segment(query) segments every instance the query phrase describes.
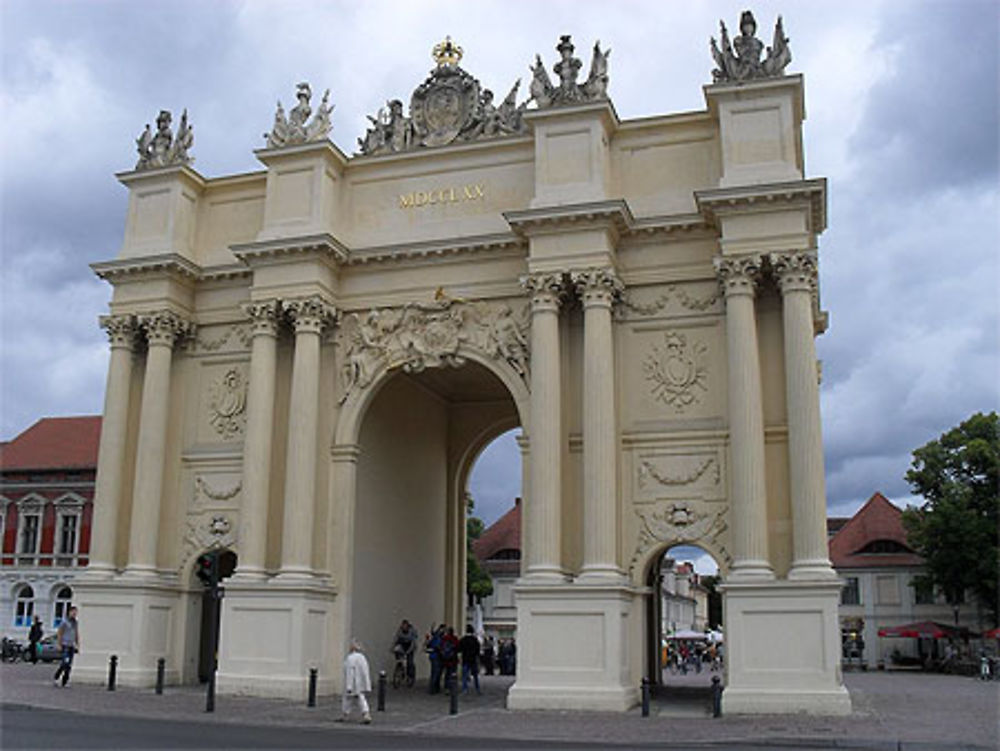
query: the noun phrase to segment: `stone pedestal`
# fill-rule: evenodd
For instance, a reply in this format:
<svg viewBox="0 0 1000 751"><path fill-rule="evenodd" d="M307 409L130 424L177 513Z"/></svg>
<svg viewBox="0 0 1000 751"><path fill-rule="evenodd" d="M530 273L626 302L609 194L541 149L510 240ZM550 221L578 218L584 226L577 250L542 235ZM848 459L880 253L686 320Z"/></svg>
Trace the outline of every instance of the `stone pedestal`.
<svg viewBox="0 0 1000 751"><path fill-rule="evenodd" d="M629 669L628 639L632 621L641 609L641 601L633 588L621 585L577 584L547 586L521 583L515 589L518 623L518 657L517 680L508 693L507 705L511 709L561 709L615 711L627 710L639 701L639 678L631 675Z"/></svg>
<svg viewBox="0 0 1000 751"><path fill-rule="evenodd" d="M840 640L837 616L840 582L809 582L775 581L765 583L729 582L722 586L726 637L726 686L723 696L723 713L728 714L772 714L801 712L826 715L845 715L851 712L850 696L842 684L840 666Z"/></svg>
<svg viewBox="0 0 1000 751"><path fill-rule="evenodd" d="M181 670L180 653L175 640L178 633L177 622L180 600L180 589L177 581L160 577L153 579L119 576L109 581L81 580L74 583L74 598L79 610L81 626L81 650L74 660L73 679L83 682L106 683L110 655L118 655L117 682L123 686L148 687L155 685L157 661L161 657L166 659L166 682L173 685L179 682Z"/></svg>
<svg viewBox="0 0 1000 751"><path fill-rule="evenodd" d="M330 638L335 589L319 584L306 585L286 584L273 579L267 582L227 582L221 620L217 689L223 693L240 693L303 700L307 697L309 668L318 668L320 694L339 690L341 679L337 647Z"/></svg>

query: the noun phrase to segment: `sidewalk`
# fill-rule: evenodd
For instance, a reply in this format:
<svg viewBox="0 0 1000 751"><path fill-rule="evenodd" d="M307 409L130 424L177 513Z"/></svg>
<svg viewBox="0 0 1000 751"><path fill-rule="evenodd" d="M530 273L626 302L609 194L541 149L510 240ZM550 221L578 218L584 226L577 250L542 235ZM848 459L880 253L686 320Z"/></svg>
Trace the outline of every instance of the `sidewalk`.
<svg viewBox="0 0 1000 751"><path fill-rule="evenodd" d="M503 700L512 678L483 676L483 695L461 695L459 714L450 716L447 695L428 696L421 683L413 689L387 689L386 712L375 712L375 695L372 702L375 730L453 737L485 737L516 740L560 740L612 746L625 743L685 747L740 742L772 747L805 742L835 748L898 749L997 748L1000 683L985 683L969 678L945 675L863 673L846 675L855 711L851 717L819 718L800 715L713 718L659 701L652 704L650 717L642 718L638 708L626 713L591 713L564 711L507 711ZM161 697L152 691L123 688L109 693L104 686L75 684L66 689L52 687L51 678L55 665L1 664L0 669L0 702L113 716L118 715L256 725L327 728L338 733L339 697L320 697L316 709L289 701L218 695L214 714L206 714L204 687L167 687ZM684 685L710 681L710 673L684 679Z"/></svg>

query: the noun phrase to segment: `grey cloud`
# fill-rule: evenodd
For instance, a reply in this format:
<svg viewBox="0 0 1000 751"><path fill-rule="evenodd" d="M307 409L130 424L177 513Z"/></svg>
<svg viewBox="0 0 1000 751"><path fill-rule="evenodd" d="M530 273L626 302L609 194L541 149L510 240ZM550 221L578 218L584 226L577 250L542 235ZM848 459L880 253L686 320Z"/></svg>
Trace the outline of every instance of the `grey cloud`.
<svg viewBox="0 0 1000 751"><path fill-rule="evenodd" d="M861 126L850 141L856 159L875 168L870 174L906 193L964 185L996 185L998 161L998 46L997 41L998 5L992 0L973 0L888 4L875 44L893 50L894 72L871 89Z"/></svg>

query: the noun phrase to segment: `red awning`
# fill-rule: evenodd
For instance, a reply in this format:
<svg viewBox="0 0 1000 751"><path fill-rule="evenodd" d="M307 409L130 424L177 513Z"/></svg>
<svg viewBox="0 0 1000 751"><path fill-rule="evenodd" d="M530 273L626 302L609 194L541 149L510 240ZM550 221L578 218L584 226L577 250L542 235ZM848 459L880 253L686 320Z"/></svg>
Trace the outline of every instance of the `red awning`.
<svg viewBox="0 0 1000 751"><path fill-rule="evenodd" d="M923 621L898 626L878 629L878 637L931 638L959 638L967 635L969 630L932 621Z"/></svg>
<svg viewBox="0 0 1000 751"><path fill-rule="evenodd" d="M995 639L1000 640L1000 627L998 627L987 631L983 633L983 638L988 640L991 639Z"/></svg>

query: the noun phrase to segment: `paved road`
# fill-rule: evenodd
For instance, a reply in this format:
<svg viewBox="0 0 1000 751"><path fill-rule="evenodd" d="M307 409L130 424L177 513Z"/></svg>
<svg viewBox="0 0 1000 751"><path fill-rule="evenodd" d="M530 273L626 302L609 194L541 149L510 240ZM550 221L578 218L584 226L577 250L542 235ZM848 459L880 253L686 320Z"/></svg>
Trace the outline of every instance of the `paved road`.
<svg viewBox="0 0 1000 751"><path fill-rule="evenodd" d="M483 679L483 696L463 696L458 716L449 716L447 698L416 689L389 691L387 712L376 713L373 727L343 726L333 722L338 713L337 697L320 697L320 707L310 709L302 702L220 695L214 715L204 714L204 690L191 687L170 687L159 697L151 691L122 688L113 694L100 686L77 684L65 691L51 686L52 666L0 665L0 670L0 700L3 704L1 747L11 746L9 733L24 728L29 735L17 736L26 747L59 748L64 738L73 739L72 724L96 717L99 731L115 732L118 726L134 722L159 736L159 748L183 748L188 739L204 747L209 739L259 738L264 745L236 744L242 747L273 747L264 732L279 732L279 747L293 747L288 741L302 730L300 748L308 748L315 732L329 746L331 738L350 740L357 736L355 747L367 748L367 738L380 738L374 747L385 747L414 748L660 747L689 748L815 748L916 749L997 748L1000 685L957 676L870 673L845 675L855 711L850 717L813 717L802 715L709 718L704 707L693 712L673 701L654 701L650 718L641 718L637 709L626 713L591 713L567 711L508 711L503 700L512 679L496 677ZM73 715L33 725L25 704L40 710L59 710ZM68 722L68 735L45 737L35 746L30 733L63 733ZM113 735L95 748L116 747ZM205 728L188 737L183 727Z"/></svg>

